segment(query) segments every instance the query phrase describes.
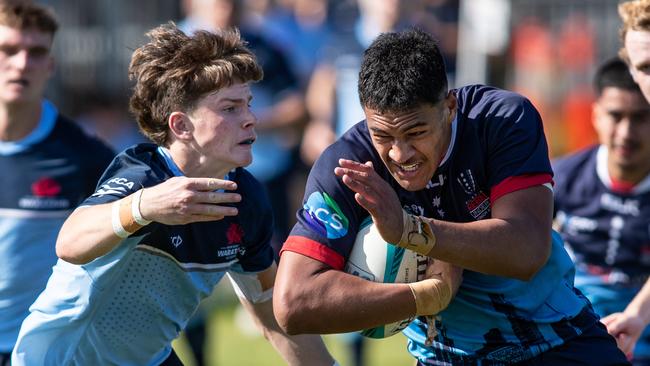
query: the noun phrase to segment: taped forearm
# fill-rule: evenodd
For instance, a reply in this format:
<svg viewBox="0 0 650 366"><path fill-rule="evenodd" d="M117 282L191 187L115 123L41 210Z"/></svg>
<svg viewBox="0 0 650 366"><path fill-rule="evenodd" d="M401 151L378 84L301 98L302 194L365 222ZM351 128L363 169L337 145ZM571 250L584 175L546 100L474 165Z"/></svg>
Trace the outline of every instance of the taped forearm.
<svg viewBox="0 0 650 366"><path fill-rule="evenodd" d="M431 315L436 314L445 309L451 301L452 297L452 285L441 276L436 275L431 278L409 284L409 285L414 297L416 305L416 316Z"/></svg>

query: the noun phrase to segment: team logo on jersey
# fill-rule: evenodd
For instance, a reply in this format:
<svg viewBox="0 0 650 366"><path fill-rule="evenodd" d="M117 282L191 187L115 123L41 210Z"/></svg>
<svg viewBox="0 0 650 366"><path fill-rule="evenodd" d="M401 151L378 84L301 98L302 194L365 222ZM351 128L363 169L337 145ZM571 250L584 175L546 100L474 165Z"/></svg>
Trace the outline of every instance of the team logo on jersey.
<svg viewBox="0 0 650 366"><path fill-rule="evenodd" d="M342 212L338 205L327 193L313 192L308 198L303 207L303 216L310 227L320 235L325 236L329 239L335 239L343 237L347 234L349 225L349 220Z"/></svg>
<svg viewBox="0 0 650 366"><path fill-rule="evenodd" d="M45 177L40 179L31 185L31 190L33 195L39 197L53 197L60 193L62 189L60 185L57 181L49 177Z"/></svg>
<svg viewBox="0 0 650 366"><path fill-rule="evenodd" d="M226 237L229 245L230 244L238 244L242 243L242 240L244 235L244 231L242 227L238 224L236 223L231 223L226 232Z"/></svg>
<svg viewBox="0 0 650 366"><path fill-rule="evenodd" d="M231 245L221 248L220 247L217 251L217 255L219 258L223 258L226 260L231 260L236 258L238 254L242 253L240 245L236 244L235 245Z"/></svg>
<svg viewBox="0 0 650 366"><path fill-rule="evenodd" d="M61 185L55 180L49 177L44 177L31 184L31 196L26 196L19 199L18 204L19 207L27 209L65 209L70 208L71 204L67 198L57 197L62 191Z"/></svg>
<svg viewBox="0 0 650 366"><path fill-rule="evenodd" d="M128 180L124 178L119 177L115 177L100 186L98 190L90 197L100 197L109 194L115 194L121 196L126 196L128 191L132 189L135 183Z"/></svg>
<svg viewBox="0 0 650 366"><path fill-rule="evenodd" d="M475 220L479 220L485 218L489 213L490 206L489 197L483 192L478 190L476 182L470 169L460 174L457 180L463 190L469 197L469 199L465 201L468 211Z"/></svg>
<svg viewBox="0 0 650 366"><path fill-rule="evenodd" d="M176 235L169 238L172 245L176 248L180 246L182 244L183 240L181 236L180 235Z"/></svg>

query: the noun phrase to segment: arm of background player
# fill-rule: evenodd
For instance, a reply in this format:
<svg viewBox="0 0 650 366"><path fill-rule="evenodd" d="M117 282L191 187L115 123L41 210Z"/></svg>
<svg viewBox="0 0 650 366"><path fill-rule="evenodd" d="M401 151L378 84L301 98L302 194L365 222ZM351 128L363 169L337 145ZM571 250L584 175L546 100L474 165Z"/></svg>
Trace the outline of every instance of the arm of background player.
<svg viewBox="0 0 650 366"><path fill-rule="evenodd" d="M243 296L238 296L243 306L253 318L256 324L266 338L289 365L328 366L334 365L334 360L327 349L319 335L305 335L289 336L280 328L273 314L273 305L272 300L256 303L249 301ZM262 290L267 290L272 288L277 269L274 263L270 268L258 274L258 279L262 286Z"/></svg>
<svg viewBox="0 0 650 366"><path fill-rule="evenodd" d="M338 333L356 331L403 320L412 317L417 310L413 294L408 284L388 284L372 282L332 268L319 261L295 252L283 251L274 288L274 312L282 328L290 334L311 333ZM461 280L460 269L449 265L442 265L437 268L445 268L441 272L444 280L451 284L454 295Z"/></svg>
<svg viewBox="0 0 650 366"><path fill-rule="evenodd" d="M431 220L431 225L438 241L428 256L452 263L463 268L487 274L504 276L528 281L542 268L548 259L551 250L552 200L552 191L545 186L539 185L504 194L492 204L492 218L466 223L456 223L437 220Z"/></svg>
<svg viewBox="0 0 650 366"><path fill-rule="evenodd" d="M306 125L301 145L301 157L308 165L312 165L325 149L336 140L333 121L334 115L336 71L332 67L326 64L322 64L317 67L311 77L306 94L306 105L308 113L311 118Z"/></svg>
<svg viewBox="0 0 650 366"><path fill-rule="evenodd" d="M233 182L219 179L175 177L143 191L139 207L142 215L145 219L171 225L175 225L201 221L212 221L221 219L225 216L233 216L237 214L237 208L223 206L219 204L239 202L241 198L239 194L232 193L212 192L217 189L234 190L237 185ZM110 251L123 240L114 233L112 221L113 202L91 206L85 206L78 208L67 218L62 227L57 238L56 249L57 256L70 263L77 264L85 264ZM133 194L120 199L129 212ZM130 231L134 231L143 227L136 224Z"/></svg>
<svg viewBox="0 0 650 366"><path fill-rule="evenodd" d="M650 324L650 280L647 280L643 287L626 308L623 312L614 313L600 319L607 327L609 333L616 338L619 348L627 355L632 354L635 346L640 336L648 324Z"/></svg>

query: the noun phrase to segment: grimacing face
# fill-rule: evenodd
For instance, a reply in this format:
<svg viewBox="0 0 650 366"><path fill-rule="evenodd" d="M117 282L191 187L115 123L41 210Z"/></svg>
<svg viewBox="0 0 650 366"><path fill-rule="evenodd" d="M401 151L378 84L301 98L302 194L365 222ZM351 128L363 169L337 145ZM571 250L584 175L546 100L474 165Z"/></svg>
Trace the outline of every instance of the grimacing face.
<svg viewBox="0 0 650 366"><path fill-rule="evenodd" d="M633 181L644 177L650 169L650 105L640 93L613 87L605 87L593 107L593 124L599 138L600 143L608 147L608 165L609 171L613 178L626 181Z"/></svg>
<svg viewBox="0 0 650 366"><path fill-rule="evenodd" d="M53 40L52 35L34 28L20 29L0 25L0 103L8 104L33 103L40 102L47 83L52 73L54 63L50 52Z"/></svg>
<svg viewBox="0 0 650 366"><path fill-rule="evenodd" d="M451 137L451 124L456 114L456 97L450 92L447 97L434 105L426 104L409 111L396 113L381 113L373 109L364 107L364 111L372 142L383 162L395 180L406 190L413 191L424 189L437 169L449 146Z"/></svg>

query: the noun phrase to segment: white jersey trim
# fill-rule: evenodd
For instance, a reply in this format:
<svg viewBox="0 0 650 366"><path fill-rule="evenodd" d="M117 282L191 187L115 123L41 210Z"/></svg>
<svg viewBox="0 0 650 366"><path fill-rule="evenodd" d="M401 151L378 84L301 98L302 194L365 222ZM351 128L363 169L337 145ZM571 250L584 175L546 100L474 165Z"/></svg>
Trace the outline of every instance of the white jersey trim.
<svg viewBox="0 0 650 366"><path fill-rule="evenodd" d="M152 246L144 244L140 244L136 246L136 250L142 250L158 256L164 257L171 260L178 266L185 271L207 271L211 272L224 271L229 269L233 264L237 263L237 260L233 260L223 263L206 264L200 263L194 263L190 262L186 263L180 262L174 257L170 254L164 251Z"/></svg>
<svg viewBox="0 0 650 366"><path fill-rule="evenodd" d="M13 209L0 209L0 217L5 218L21 218L19 219L28 218L64 218L68 216L73 211L71 210L43 211L33 210Z"/></svg>

